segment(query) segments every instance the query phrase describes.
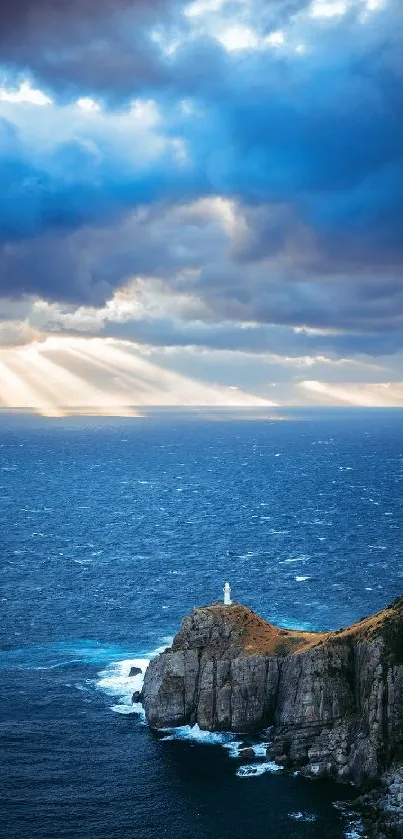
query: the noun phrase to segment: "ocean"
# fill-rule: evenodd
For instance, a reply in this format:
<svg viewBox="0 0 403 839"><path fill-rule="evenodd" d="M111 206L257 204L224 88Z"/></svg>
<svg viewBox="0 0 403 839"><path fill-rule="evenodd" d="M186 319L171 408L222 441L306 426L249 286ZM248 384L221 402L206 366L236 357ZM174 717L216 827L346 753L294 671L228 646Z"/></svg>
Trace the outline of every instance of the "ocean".
<svg viewBox="0 0 403 839"><path fill-rule="evenodd" d="M402 539L403 410L307 410L282 413L206 411L202 412L151 411L141 419L71 418L56 419L0 414L1 607L0 686L1 781L0 834L5 839L241 839L304 839L353 839L364 834L354 810L355 788L326 782L313 782L283 771L264 756L270 732L246 740L251 747L248 758L240 756L241 735L211 735L191 728L152 733L131 698L142 677L128 677L132 663L144 669L150 657L169 644L182 619L193 607L221 599L224 580L230 581L234 598L280 625L311 629L337 629L385 606L403 591Z"/></svg>

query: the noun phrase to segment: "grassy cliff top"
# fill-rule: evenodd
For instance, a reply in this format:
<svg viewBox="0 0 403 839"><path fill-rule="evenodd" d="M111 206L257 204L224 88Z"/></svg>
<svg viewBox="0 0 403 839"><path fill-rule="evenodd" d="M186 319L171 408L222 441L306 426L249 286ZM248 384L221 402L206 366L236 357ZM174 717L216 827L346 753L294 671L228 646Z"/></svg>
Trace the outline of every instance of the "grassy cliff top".
<svg viewBox="0 0 403 839"><path fill-rule="evenodd" d="M284 656L297 651L303 651L319 643L327 637L328 633L305 632L286 629L276 626L268 622L247 607L236 602L229 606L218 604L195 609L193 613L193 626L197 627L195 638L199 637L197 631L204 624L215 627L222 625L223 630L221 639L216 639L221 645L227 640L229 646L239 646L241 652L246 655L259 654ZM180 644L183 637L182 630L177 637ZM209 636L215 639L214 629ZM184 630L189 633L189 624Z"/></svg>
<svg viewBox="0 0 403 839"><path fill-rule="evenodd" d="M223 646L238 647L241 654L247 655L260 654L283 656L298 652L303 652L327 642L338 641L361 640L382 637L385 642L386 651L392 655L397 663L403 663L403 597L399 597L396 601L378 613L364 618L348 627L328 632L316 632L300 631L278 627L268 622L247 607L235 602L230 606L225 606L221 603L195 609L190 617L185 620L174 642L174 647Z"/></svg>
<svg viewBox="0 0 403 839"><path fill-rule="evenodd" d="M385 644L385 652L394 658L396 664L403 664L403 596L399 596L395 601L379 612L364 618L348 627L339 630L330 634L331 637L340 638L352 638L361 639L382 638Z"/></svg>

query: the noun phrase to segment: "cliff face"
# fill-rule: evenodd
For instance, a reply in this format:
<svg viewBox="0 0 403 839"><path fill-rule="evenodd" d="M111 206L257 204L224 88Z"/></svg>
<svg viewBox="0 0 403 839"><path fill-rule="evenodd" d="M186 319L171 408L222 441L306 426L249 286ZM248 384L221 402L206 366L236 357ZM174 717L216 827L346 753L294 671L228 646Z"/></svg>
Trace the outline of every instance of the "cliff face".
<svg viewBox="0 0 403 839"><path fill-rule="evenodd" d="M302 767L308 774L352 781L362 787L373 784L394 759L400 760L403 750L403 596L384 611L345 630L334 633L306 633L280 629L268 623L243 606L235 604L228 607L217 605L195 610L185 618L172 646L150 663L145 676L142 699L148 722L152 727L167 727L197 723L202 729L217 730L250 731L273 725L271 757L289 766Z"/></svg>

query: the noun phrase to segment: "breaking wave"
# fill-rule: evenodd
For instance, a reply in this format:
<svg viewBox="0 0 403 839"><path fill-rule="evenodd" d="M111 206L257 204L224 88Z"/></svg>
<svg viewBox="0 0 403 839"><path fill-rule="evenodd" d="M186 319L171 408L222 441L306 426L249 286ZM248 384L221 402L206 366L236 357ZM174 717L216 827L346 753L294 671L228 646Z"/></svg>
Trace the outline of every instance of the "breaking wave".
<svg viewBox="0 0 403 839"><path fill-rule="evenodd" d="M265 762L249 764L245 765L239 767L236 773L237 777L247 778L259 776L268 772L273 773L281 771L282 767L278 764L273 761L265 761Z"/></svg>
<svg viewBox="0 0 403 839"><path fill-rule="evenodd" d="M257 758L256 762L240 765L235 774L242 778L259 776L268 772L272 773L281 771L282 767L273 761L267 761L267 751L270 744L267 740L254 742L249 738L245 740L240 738L240 734L229 732L213 732L200 729L199 724L159 730L165 736L161 737L162 742L173 741L189 741L200 745L215 746L221 746L227 751L230 758L240 761L252 755Z"/></svg>
<svg viewBox="0 0 403 839"><path fill-rule="evenodd" d="M292 812L288 814L289 818L293 819L295 821L306 822L310 823L317 820L317 816L315 814L299 811L295 811L297 812Z"/></svg>
<svg viewBox="0 0 403 839"><path fill-rule="evenodd" d="M112 711L123 715L136 714L145 720L144 710L141 704L132 702L133 694L142 690L146 670L151 659L155 657L171 644L173 638L167 637L161 640L165 643L141 657L130 658L119 661L114 661L99 673L99 678L96 683L97 688L101 690L109 696L119 700L110 706ZM135 675L130 675L133 667L141 671Z"/></svg>
<svg viewBox="0 0 403 839"><path fill-rule="evenodd" d="M252 756L256 758L256 762L239 766L236 773L238 777L251 777L260 775L267 772L278 772L282 767L271 761L267 761L267 752L270 742L266 739L253 740L250 736L240 740L241 735L231 732L215 732L201 729L198 724L168 728L160 729L161 742L178 741L186 741L209 746L221 746L227 751L230 758L241 761ZM142 690L146 670L151 659L164 650L171 642L172 638L164 638L164 644L143 656L135 657L113 662L99 673L99 678L96 683L97 688L116 700L110 707L113 712L123 715L135 714L145 722L145 714L142 704L132 701L133 694ZM129 675L134 667L140 671L134 675Z"/></svg>
<svg viewBox="0 0 403 839"><path fill-rule="evenodd" d="M161 738L163 742L175 740L189 741L205 745L219 745L229 750L234 756L238 755L238 749L242 743L236 739L236 735L229 732L214 732L200 729L199 725L196 724L192 726L188 725L165 729L159 731L165 735Z"/></svg>

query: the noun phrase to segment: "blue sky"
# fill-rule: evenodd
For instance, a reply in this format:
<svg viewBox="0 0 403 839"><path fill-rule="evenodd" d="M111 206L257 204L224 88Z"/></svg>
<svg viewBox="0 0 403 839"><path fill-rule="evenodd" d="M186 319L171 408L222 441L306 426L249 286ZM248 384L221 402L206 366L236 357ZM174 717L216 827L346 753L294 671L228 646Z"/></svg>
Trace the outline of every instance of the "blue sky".
<svg viewBox="0 0 403 839"><path fill-rule="evenodd" d="M1 5L0 126L0 404L6 407L27 405L48 414L81 407L106 411L135 404L324 404L403 405L403 8L399 0L169 0L82 0L78 2L23 0Z"/></svg>

